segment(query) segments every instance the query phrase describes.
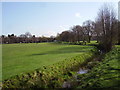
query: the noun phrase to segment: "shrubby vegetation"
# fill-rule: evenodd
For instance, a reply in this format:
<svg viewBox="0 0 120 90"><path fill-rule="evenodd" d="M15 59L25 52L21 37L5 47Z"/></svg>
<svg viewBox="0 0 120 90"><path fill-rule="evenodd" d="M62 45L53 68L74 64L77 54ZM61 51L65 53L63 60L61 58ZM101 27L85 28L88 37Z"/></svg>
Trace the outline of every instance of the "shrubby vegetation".
<svg viewBox="0 0 120 90"><path fill-rule="evenodd" d="M82 89L90 89L95 88L93 89L98 88L96 89L102 88L109 89L107 88L114 89L119 89L120 87L119 85L120 81L120 68L118 64L120 63L120 59L119 61L120 55L120 48L118 45L117 48L115 48L104 56L106 57L101 61L103 62L98 62L95 67L94 67L86 74L82 74L77 76L77 80L76 82L77 88ZM76 89L76 86L75 87Z"/></svg>

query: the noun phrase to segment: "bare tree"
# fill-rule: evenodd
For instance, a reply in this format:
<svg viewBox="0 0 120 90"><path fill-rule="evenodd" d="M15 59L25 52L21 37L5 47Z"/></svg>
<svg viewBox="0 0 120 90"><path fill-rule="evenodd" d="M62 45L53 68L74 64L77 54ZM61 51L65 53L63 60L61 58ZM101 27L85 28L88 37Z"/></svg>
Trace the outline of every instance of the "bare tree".
<svg viewBox="0 0 120 90"><path fill-rule="evenodd" d="M95 22L94 34L96 37L97 42L98 44L100 40L100 36L102 32L102 30L101 32L102 28L100 24L100 22L101 21L97 20Z"/></svg>
<svg viewBox="0 0 120 90"><path fill-rule="evenodd" d="M79 25L74 26L72 27L72 31L74 35L74 40L78 42L83 38L83 28Z"/></svg>
<svg viewBox="0 0 120 90"><path fill-rule="evenodd" d="M19 41L23 43L27 42L26 41L26 37L27 38L25 34L21 34L19 37Z"/></svg>
<svg viewBox="0 0 120 90"><path fill-rule="evenodd" d="M83 23L84 33L86 34L88 43L90 43L90 41L94 31L94 25L95 25L93 21L89 20L88 20L84 22Z"/></svg>
<svg viewBox="0 0 120 90"><path fill-rule="evenodd" d="M107 52L111 50L113 45L115 44L115 42L116 36L115 36L117 31L116 27L115 29L117 23L115 11L114 11L113 7L109 6L110 5L105 4L100 10L98 14L97 21L99 25L98 29L99 28L101 28L97 30L101 30L100 37L100 44L99 45L104 52Z"/></svg>
<svg viewBox="0 0 120 90"><path fill-rule="evenodd" d="M25 33L26 39L27 44L29 41L30 43L29 39L30 41L30 38L32 38L32 36L30 32L27 32Z"/></svg>
<svg viewBox="0 0 120 90"><path fill-rule="evenodd" d="M63 41L70 42L70 34L69 29L68 31L64 31L60 34L58 36L59 41Z"/></svg>

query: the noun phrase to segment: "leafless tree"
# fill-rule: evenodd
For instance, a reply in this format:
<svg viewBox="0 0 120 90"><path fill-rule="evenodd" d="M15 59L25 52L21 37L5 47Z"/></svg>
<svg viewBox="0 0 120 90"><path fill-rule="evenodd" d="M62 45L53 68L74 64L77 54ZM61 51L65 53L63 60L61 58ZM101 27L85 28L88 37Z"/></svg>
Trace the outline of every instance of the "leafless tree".
<svg viewBox="0 0 120 90"><path fill-rule="evenodd" d="M100 36L100 45L101 49L105 52L107 52L111 50L113 45L114 45L116 41L115 42L116 37L116 33L117 31L116 27L117 23L115 11L112 6L106 4L99 10L97 18L97 24L99 24L99 26L95 28L99 31L100 30L101 30L100 33L101 31Z"/></svg>
<svg viewBox="0 0 120 90"><path fill-rule="evenodd" d="M84 22L83 23L84 32L87 37L87 40L89 44L94 31L94 25L95 25L93 21L89 20L88 20Z"/></svg>
<svg viewBox="0 0 120 90"><path fill-rule="evenodd" d="M83 28L79 25L74 26L72 27L72 31L74 35L74 39L76 42L80 42L78 41L82 40L83 36Z"/></svg>
<svg viewBox="0 0 120 90"><path fill-rule="evenodd" d="M57 39L57 40L61 41L70 42L71 41L70 37L71 39L70 31L68 30L66 31L64 31L60 34L58 34Z"/></svg>
<svg viewBox="0 0 120 90"><path fill-rule="evenodd" d="M27 32L25 33L26 39L27 44L29 41L30 43L29 39L30 41L30 38L32 38L32 36L30 32Z"/></svg>
<svg viewBox="0 0 120 90"><path fill-rule="evenodd" d="M94 34L96 37L97 43L99 43L101 34L102 32L102 28L100 24L100 22L101 21L97 20L95 22Z"/></svg>

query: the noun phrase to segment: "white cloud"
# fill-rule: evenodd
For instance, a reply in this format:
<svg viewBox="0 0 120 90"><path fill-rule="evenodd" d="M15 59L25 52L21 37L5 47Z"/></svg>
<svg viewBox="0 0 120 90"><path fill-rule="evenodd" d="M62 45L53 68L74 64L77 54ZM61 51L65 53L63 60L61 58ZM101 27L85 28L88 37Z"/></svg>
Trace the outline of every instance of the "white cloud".
<svg viewBox="0 0 120 90"><path fill-rule="evenodd" d="M75 17L81 18L81 17L80 13L75 13Z"/></svg>

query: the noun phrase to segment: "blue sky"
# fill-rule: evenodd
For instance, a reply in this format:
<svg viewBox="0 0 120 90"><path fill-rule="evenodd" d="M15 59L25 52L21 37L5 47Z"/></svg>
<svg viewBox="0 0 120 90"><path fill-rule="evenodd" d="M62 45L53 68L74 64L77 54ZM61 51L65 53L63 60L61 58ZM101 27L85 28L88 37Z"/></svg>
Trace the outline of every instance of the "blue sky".
<svg viewBox="0 0 120 90"><path fill-rule="evenodd" d="M69 30L73 25L82 25L83 22L90 19L93 20L95 20L95 18L99 9L103 4L103 2L3 2L2 5L2 34L6 35L14 33L16 35L24 34L25 32L29 32L37 36L42 36L42 35L46 36L57 35L57 33L60 33L65 30ZM117 8L117 4L116 2L112 2L116 10Z"/></svg>

